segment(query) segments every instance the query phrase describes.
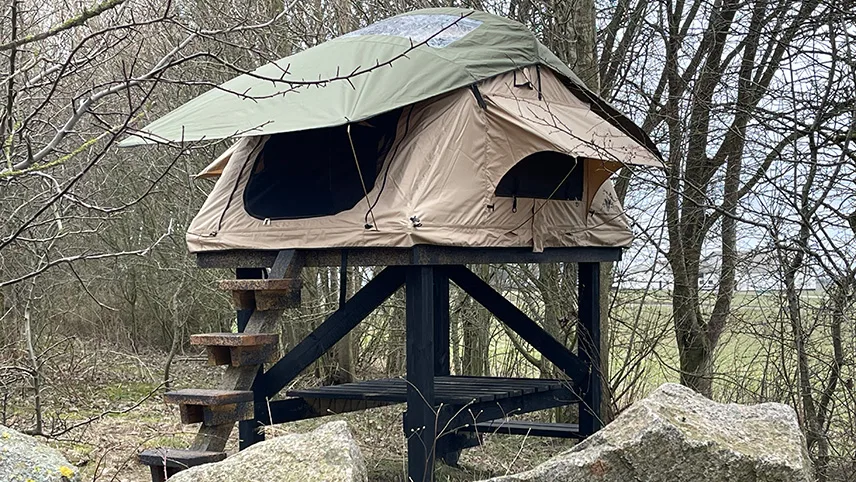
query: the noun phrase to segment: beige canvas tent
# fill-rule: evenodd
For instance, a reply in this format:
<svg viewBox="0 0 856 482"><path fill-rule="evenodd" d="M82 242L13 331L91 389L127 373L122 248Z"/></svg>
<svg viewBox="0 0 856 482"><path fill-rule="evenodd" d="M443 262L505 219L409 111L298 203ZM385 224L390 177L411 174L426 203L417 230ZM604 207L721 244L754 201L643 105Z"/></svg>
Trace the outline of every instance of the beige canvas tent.
<svg viewBox="0 0 856 482"><path fill-rule="evenodd" d="M254 109L257 116L234 114L235 126L208 126L208 132L241 132L243 136L199 175L219 178L188 232L187 239L191 252L215 250L358 247L408 247L420 244L473 247L527 247L628 246L633 236L608 177L621 168L635 165L662 166L651 140L626 118L596 96L519 24L484 13L457 9L431 9L395 17L279 61L290 69L303 68L301 78L325 77L300 54L335 64L349 61L322 57L347 48L372 63L406 49L407 55L391 65L347 81L276 97L279 107L305 113L304 124L272 107L265 111L247 101L231 109ZM233 99L200 97L138 135L138 140L175 137L204 138L205 124L193 125L200 111ZM228 84L208 97L239 89Z"/></svg>

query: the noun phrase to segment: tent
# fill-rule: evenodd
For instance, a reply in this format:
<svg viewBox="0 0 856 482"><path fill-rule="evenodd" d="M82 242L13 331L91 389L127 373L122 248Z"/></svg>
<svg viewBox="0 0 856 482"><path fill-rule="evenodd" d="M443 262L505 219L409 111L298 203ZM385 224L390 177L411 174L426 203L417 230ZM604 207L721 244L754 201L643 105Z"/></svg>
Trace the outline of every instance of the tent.
<svg viewBox="0 0 856 482"><path fill-rule="evenodd" d="M592 92L521 24L486 13L456 8L417 10L387 19L244 74L196 98L126 139L124 145L238 137L234 144L199 175L219 179L187 232L188 247L194 252L234 249L262 249L364 247L409 247L419 244L476 247L525 247L628 246L633 236L608 178L620 168L633 165L662 166L659 153L643 131Z"/></svg>

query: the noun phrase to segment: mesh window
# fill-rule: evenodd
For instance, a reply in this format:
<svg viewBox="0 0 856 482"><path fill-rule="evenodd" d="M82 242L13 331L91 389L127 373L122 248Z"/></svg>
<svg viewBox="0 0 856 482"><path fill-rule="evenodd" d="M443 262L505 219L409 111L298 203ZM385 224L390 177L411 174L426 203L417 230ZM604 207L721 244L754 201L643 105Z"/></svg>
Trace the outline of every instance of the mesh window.
<svg viewBox="0 0 856 482"><path fill-rule="evenodd" d="M461 17L456 15L434 14L416 14L390 18L346 34L341 37L354 37L366 35L377 35L396 36L406 38L417 44L427 41L427 45L433 48L443 48L465 36L481 25L481 21Z"/></svg>
<svg viewBox="0 0 856 482"><path fill-rule="evenodd" d="M509 197L566 200L581 200L583 192L583 166L577 159L562 153L550 151L545 151L532 154L521 160L505 174L498 184L495 194L500 197Z"/></svg>
<svg viewBox="0 0 856 482"><path fill-rule="evenodd" d="M259 219L295 219L333 215L351 209L366 196L360 178L361 171L366 191L372 191L380 168L394 141L400 109L359 123L351 124L351 135L359 164L359 172L347 131L347 126L342 126L272 135L256 159L244 195L244 206L249 215Z"/></svg>

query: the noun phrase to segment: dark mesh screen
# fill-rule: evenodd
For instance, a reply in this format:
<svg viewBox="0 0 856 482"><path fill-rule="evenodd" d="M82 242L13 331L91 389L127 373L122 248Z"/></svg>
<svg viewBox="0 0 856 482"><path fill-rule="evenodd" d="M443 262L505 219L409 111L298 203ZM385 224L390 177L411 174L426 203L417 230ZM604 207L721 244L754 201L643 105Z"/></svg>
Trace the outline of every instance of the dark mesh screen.
<svg viewBox="0 0 856 482"><path fill-rule="evenodd" d="M293 219L332 215L352 208L365 197L349 139L345 126L272 135L255 161L244 195L244 207L251 216L262 219ZM385 157L393 143L400 111L394 111L351 126L351 133L366 191L371 191Z"/></svg>
<svg viewBox="0 0 856 482"><path fill-rule="evenodd" d="M581 200L583 192L583 170L582 161L561 153L550 151L545 151L532 154L524 158L508 171L497 186L496 195L502 197L568 200Z"/></svg>

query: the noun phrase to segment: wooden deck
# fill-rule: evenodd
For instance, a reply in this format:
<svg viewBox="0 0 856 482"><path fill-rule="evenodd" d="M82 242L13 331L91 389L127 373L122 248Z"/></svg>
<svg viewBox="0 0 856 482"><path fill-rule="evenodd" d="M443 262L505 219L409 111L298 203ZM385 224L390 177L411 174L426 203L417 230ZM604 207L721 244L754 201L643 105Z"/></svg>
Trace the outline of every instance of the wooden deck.
<svg viewBox="0 0 856 482"><path fill-rule="evenodd" d="M434 379L434 398L435 404L462 406L468 404L489 402L519 396L565 390L569 386L567 381L548 379L531 379L449 376L439 376ZM286 391L287 396L308 399L364 400L390 403L405 403L407 398L407 381L402 378L391 378L356 382L339 385Z"/></svg>

